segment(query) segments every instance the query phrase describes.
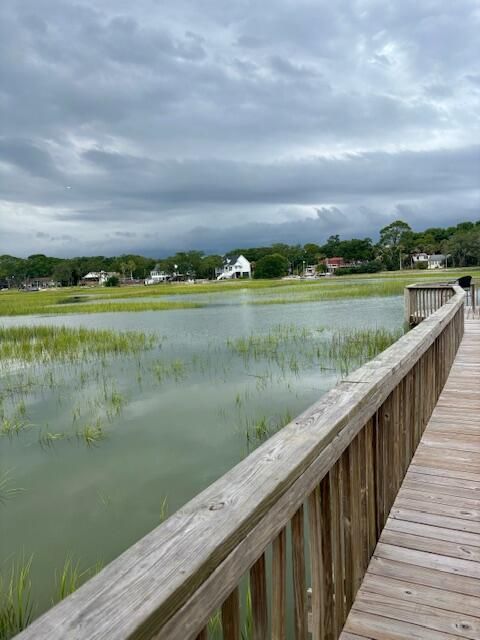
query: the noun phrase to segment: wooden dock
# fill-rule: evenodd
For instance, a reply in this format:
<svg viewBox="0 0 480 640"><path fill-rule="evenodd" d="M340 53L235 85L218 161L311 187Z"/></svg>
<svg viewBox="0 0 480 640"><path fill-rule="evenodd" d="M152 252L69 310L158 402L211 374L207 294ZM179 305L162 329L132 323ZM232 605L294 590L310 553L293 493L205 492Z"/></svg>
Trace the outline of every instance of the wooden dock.
<svg viewBox="0 0 480 640"><path fill-rule="evenodd" d="M480 638L480 323L475 306L467 304L466 291L455 285L427 283L408 287L405 293L406 322L416 326L378 356L355 371L238 464L21 633L17 640L273 640L363 640Z"/></svg>
<svg viewBox="0 0 480 640"><path fill-rule="evenodd" d="M459 638L480 639L480 319L466 319L465 333L446 384L436 405L391 511L345 625L341 640L368 638L379 640L406 638L441 640Z"/></svg>

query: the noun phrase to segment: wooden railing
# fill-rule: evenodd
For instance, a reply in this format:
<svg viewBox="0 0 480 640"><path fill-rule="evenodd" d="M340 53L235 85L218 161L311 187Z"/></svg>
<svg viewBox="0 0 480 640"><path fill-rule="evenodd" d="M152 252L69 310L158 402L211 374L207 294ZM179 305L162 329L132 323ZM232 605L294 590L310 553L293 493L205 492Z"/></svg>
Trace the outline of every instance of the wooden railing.
<svg viewBox="0 0 480 640"><path fill-rule="evenodd" d="M308 632L307 588L311 586L311 629L314 640L338 637L405 473L447 377L464 331L464 292L456 287L441 289L437 299L447 300L440 308L384 352L345 379L316 403L151 533L139 541L78 590L40 618L18 637L27 640L115 640L138 639L186 640L218 637L211 631L216 625L225 640L239 640L244 637L306 640Z"/></svg>
<svg viewBox="0 0 480 640"><path fill-rule="evenodd" d="M410 285L405 288L405 302L404 306L406 323L411 326L418 324L430 315L439 309L454 295L454 291L451 285L422 283Z"/></svg>
<svg viewBox="0 0 480 640"><path fill-rule="evenodd" d="M451 284L436 283L432 284L426 283L409 285L405 289L405 321L410 326L414 326L439 309L448 300L455 294ZM475 314L476 308L477 288L475 282L471 282L465 302L472 310Z"/></svg>

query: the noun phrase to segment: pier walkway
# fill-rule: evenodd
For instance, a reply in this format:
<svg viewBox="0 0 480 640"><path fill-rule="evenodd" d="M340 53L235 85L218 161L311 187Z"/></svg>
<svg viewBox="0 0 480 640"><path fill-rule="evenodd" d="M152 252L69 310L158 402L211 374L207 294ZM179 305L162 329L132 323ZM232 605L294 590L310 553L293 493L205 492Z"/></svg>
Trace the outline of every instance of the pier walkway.
<svg viewBox="0 0 480 640"><path fill-rule="evenodd" d="M449 638L480 638L480 319L465 319L465 333L446 384L438 400L400 489L347 619L341 640L419 638L445 640Z"/></svg>
<svg viewBox="0 0 480 640"><path fill-rule="evenodd" d="M390 347L349 375L302 413L77 590L39 618L17 637L21 640L310 640L480 639L480 320L475 298L456 285L427 283L409 286L405 292L405 321L413 328Z"/></svg>

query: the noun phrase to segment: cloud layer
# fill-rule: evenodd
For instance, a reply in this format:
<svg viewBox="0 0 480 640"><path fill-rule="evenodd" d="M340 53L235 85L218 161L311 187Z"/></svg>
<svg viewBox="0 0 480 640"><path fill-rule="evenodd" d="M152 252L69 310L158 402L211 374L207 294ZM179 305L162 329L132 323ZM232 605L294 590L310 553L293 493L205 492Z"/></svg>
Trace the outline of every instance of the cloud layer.
<svg viewBox="0 0 480 640"><path fill-rule="evenodd" d="M190 1L62 0L2 0L0 7L0 253L103 254L135 251L158 255L189 247L221 252L234 246L288 242L321 242L330 234L373 236L379 227L400 216L417 228L480 218L480 75L478 71L480 14L478 2L343 0L334 3L315 0L242 1L229 4L223 0Z"/></svg>

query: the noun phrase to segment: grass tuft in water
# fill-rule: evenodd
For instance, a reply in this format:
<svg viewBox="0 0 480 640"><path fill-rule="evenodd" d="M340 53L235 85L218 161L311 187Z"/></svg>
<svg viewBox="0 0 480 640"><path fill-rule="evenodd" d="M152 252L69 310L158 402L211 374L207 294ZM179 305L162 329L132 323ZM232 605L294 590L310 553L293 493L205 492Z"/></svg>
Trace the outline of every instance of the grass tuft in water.
<svg viewBox="0 0 480 640"><path fill-rule="evenodd" d="M10 570L4 574L3 567L0 576L0 640L8 640L27 627L32 618L33 612L33 606L31 596L31 568L33 556L31 556L27 559L23 558L21 561L12 563Z"/></svg>
<svg viewBox="0 0 480 640"><path fill-rule="evenodd" d="M99 420L94 424L85 424L81 429L77 431L77 438L85 443L88 447L92 447L97 446L100 441L106 438L106 436L101 424Z"/></svg>
<svg viewBox="0 0 480 640"><path fill-rule="evenodd" d="M55 596L53 604L62 600L78 589L82 583L100 571L102 567L100 563L81 571L79 560L75 561L70 555L66 559L61 571L55 571Z"/></svg>

